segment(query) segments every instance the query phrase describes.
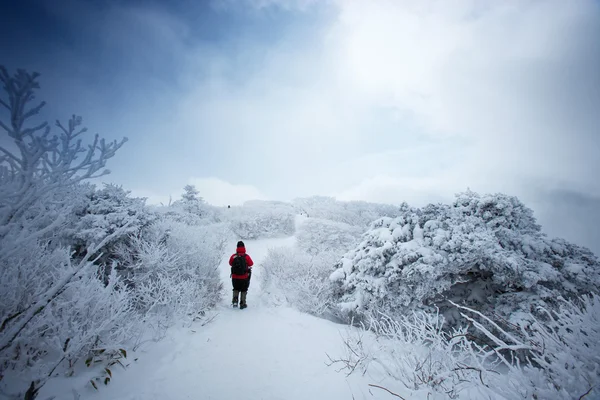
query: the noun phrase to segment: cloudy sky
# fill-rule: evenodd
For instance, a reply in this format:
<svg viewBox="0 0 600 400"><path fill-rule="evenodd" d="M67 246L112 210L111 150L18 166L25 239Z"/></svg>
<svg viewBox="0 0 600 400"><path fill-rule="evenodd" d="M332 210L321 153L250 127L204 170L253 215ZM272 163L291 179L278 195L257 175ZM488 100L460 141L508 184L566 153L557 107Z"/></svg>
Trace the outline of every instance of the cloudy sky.
<svg viewBox="0 0 600 400"><path fill-rule="evenodd" d="M50 119L65 119L74 113L82 116L89 129L111 139L127 136L129 141L109 164L113 172L108 179L155 203L177 197L185 184L194 183L206 200L216 205L237 204L256 198L287 200L300 196L327 195L342 199L415 204L452 200L454 194L468 188L480 192L503 192L518 196L533 209L549 235L563 237L600 251L600 2L596 0L222 0L134 1L22 0L0 6L0 62L11 69L21 67L42 73L40 98L49 102L44 114Z"/></svg>

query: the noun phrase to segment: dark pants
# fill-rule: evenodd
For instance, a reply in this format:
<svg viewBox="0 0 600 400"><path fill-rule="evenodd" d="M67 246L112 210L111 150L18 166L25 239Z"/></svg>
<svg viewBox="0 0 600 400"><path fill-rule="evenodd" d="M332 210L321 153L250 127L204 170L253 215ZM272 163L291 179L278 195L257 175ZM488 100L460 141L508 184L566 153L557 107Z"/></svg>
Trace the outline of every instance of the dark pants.
<svg viewBox="0 0 600 400"><path fill-rule="evenodd" d="M247 292L248 288L249 288L250 278L246 279L232 279L233 290L236 290L240 292Z"/></svg>

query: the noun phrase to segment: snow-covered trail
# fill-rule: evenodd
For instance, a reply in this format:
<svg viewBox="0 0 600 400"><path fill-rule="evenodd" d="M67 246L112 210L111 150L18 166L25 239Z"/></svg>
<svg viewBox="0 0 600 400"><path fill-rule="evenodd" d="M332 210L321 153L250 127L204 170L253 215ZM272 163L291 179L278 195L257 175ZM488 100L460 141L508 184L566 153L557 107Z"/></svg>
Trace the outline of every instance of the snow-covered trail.
<svg viewBox="0 0 600 400"><path fill-rule="evenodd" d="M244 310L230 308L231 282L229 277L228 254L223 260L221 266L225 292L216 319L202 327L199 323L187 328L170 329L167 338L134 355L139 359L125 370L115 371L112 382L98 391L89 390L81 397L93 399L122 399L126 400L173 399L304 399L365 399L384 398L383 394L369 391L367 378L357 373L348 377L335 366L327 366L327 354L335 357L342 353L342 334L348 327L302 313L287 307L272 307L260 287L261 263L271 246L294 246L295 237L278 239L252 240L245 241L247 250L255 262L248 298L248 308ZM232 242L231 252L235 251L235 242Z"/></svg>

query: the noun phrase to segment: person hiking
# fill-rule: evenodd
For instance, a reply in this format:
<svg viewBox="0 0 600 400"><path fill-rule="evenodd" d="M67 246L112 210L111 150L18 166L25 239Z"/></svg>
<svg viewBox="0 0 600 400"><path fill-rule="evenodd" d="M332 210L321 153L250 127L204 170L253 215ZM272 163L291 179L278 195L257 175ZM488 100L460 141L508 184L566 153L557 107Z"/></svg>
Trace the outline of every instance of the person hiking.
<svg viewBox="0 0 600 400"><path fill-rule="evenodd" d="M232 307L238 307L238 297L241 293L239 306L241 310L247 307L246 298L251 276L253 261L246 251L243 241L238 241L237 246L236 253L232 254L229 261L229 265L231 266L231 274L233 290Z"/></svg>

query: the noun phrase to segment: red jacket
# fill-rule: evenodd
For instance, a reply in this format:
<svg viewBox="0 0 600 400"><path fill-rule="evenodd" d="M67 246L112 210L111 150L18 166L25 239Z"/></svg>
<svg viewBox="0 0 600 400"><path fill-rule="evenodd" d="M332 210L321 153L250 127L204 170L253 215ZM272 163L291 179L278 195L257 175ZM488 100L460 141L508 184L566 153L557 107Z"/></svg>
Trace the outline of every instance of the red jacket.
<svg viewBox="0 0 600 400"><path fill-rule="evenodd" d="M245 256L246 262L249 269L250 270L253 265L253 261L250 256L247 253L246 255L246 251L245 247L238 247L236 253L232 254L229 260L229 265L232 266L232 264L233 260L236 255ZM231 278L234 279L248 279L250 274L246 273L242 275L231 274Z"/></svg>

